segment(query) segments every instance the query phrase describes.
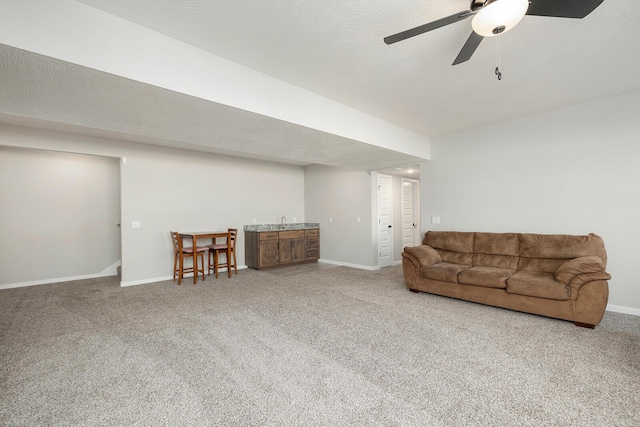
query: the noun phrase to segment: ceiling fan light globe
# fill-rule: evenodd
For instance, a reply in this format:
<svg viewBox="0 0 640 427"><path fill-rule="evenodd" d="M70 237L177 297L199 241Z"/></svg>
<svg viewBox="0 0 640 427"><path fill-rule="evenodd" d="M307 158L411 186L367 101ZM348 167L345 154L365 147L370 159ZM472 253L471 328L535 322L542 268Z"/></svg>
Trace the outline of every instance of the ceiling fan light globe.
<svg viewBox="0 0 640 427"><path fill-rule="evenodd" d="M529 0L497 0L484 7L473 17L472 26L474 32L484 37L491 37L508 31L517 25L526 14L529 4Z"/></svg>

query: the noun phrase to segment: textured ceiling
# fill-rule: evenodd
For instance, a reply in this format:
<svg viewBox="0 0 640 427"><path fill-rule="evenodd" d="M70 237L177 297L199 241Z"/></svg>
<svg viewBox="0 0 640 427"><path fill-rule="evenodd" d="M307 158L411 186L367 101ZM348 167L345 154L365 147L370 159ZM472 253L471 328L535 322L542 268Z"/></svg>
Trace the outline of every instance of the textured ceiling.
<svg viewBox="0 0 640 427"><path fill-rule="evenodd" d="M78 0L82 3L233 61L384 120L430 137L640 89L640 55L635 54L640 36L640 0L607 0L585 19L577 20L526 16L516 28L498 38L485 39L470 61L456 66L450 66L471 31L470 19L388 46L383 43L383 37L469 8L469 0L296 0ZM302 164L317 163L369 170L413 165L420 160L414 157L160 88L0 44L0 120L9 121L9 117L33 119L72 127L84 133L112 132L126 139ZM494 71L499 59L503 80L497 81Z"/></svg>

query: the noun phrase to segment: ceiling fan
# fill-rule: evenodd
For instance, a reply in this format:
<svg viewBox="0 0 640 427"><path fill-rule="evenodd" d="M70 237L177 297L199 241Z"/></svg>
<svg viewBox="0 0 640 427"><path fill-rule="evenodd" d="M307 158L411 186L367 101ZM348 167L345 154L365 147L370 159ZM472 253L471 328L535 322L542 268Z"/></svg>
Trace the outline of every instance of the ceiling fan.
<svg viewBox="0 0 640 427"><path fill-rule="evenodd" d="M471 0L470 10L465 10L446 17L384 38L384 42L389 45L462 20L473 16L472 25L473 31L462 48L452 65L456 65L469 60L481 42L483 38L499 35L509 30L519 23L522 18L526 15L567 18L584 18L601 4L605 0Z"/></svg>

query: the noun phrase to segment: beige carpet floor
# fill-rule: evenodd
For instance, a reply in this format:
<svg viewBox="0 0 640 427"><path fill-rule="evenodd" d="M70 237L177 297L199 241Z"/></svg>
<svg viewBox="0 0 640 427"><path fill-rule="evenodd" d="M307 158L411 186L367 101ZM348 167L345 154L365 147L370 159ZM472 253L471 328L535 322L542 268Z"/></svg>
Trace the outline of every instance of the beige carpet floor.
<svg viewBox="0 0 640 427"><path fill-rule="evenodd" d="M129 425L213 426L640 426L640 317L607 312L602 323L593 330L578 328L571 323L425 294L411 294L405 287L400 266L373 272L333 266L312 266L268 272L241 270L238 276L209 279L194 286L188 279L181 287L170 281L120 289L117 277L4 290L0 291L0 426L100 426Z"/></svg>

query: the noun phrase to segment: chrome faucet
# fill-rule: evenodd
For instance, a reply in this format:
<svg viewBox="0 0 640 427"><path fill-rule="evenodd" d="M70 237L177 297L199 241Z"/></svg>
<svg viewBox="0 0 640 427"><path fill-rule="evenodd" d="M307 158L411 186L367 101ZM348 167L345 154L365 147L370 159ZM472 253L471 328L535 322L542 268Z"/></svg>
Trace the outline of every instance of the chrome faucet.
<svg viewBox="0 0 640 427"><path fill-rule="evenodd" d="M286 222L286 217L284 216L282 216L281 221L281 225L284 225L285 220Z"/></svg>

